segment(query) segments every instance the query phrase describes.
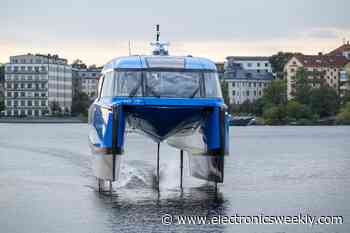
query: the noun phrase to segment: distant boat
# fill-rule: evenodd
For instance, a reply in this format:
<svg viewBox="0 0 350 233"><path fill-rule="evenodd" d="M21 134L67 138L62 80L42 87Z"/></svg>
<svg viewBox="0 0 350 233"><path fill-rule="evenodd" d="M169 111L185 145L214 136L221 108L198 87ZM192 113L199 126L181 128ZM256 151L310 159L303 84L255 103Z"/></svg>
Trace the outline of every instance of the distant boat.
<svg viewBox="0 0 350 233"><path fill-rule="evenodd" d="M247 126L255 124L255 118L253 117L231 117L230 122L229 120L229 125L232 126Z"/></svg>

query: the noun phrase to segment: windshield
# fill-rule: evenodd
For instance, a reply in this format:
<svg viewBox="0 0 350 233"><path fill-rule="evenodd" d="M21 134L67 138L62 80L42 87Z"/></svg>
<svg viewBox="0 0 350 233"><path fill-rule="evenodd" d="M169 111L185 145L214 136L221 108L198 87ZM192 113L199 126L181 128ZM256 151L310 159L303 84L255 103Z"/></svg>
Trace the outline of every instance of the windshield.
<svg viewBox="0 0 350 233"><path fill-rule="evenodd" d="M114 92L114 96L125 96L132 97L136 96L151 97L187 98L222 98L220 85L217 74L214 72L185 72L163 71L119 71L115 73Z"/></svg>
<svg viewBox="0 0 350 233"><path fill-rule="evenodd" d="M146 83L145 87L146 92L146 96L163 97L174 97L189 98L200 97L200 91L201 87L200 82L200 73L190 72L186 73L182 72L146 72Z"/></svg>

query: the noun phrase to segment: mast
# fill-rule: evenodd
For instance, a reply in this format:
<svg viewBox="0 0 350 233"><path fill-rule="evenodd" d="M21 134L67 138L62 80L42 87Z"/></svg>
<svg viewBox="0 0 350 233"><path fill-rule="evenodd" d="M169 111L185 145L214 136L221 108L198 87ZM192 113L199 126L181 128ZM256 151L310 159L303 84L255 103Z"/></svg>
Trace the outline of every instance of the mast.
<svg viewBox="0 0 350 233"><path fill-rule="evenodd" d="M156 26L156 41L151 43L151 46L153 46L153 50L152 54L155 55L162 55L164 56L169 55L168 50L169 43L167 42L161 42L160 39L160 26L158 23Z"/></svg>

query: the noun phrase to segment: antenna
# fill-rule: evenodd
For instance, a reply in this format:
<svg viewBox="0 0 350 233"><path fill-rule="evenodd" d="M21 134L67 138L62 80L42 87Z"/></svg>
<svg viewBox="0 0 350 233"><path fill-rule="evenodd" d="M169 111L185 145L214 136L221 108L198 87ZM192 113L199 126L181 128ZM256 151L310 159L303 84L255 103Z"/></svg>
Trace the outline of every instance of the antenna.
<svg viewBox="0 0 350 233"><path fill-rule="evenodd" d="M158 23L156 26L156 41L151 43L151 46L153 46L153 55L168 55L168 49L169 43L160 42L159 37L160 39L160 27Z"/></svg>
<svg viewBox="0 0 350 233"><path fill-rule="evenodd" d="M129 55L130 57L131 55L131 41L129 39L128 43Z"/></svg>
<svg viewBox="0 0 350 233"><path fill-rule="evenodd" d="M159 42L160 32L160 28L158 23L156 26L156 42Z"/></svg>

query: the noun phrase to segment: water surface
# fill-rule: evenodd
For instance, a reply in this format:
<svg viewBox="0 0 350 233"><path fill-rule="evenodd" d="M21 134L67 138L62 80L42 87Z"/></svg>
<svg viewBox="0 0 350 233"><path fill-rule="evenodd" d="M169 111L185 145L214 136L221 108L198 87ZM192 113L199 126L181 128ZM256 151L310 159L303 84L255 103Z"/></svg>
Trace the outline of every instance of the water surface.
<svg viewBox="0 0 350 233"><path fill-rule="evenodd" d="M188 176L188 162L185 155L184 191L179 190L179 151L161 144L161 180L159 193L153 188L156 163L156 144L142 136L132 134L128 135L123 159L121 180L115 183L113 197L96 192L96 181L92 174L90 154L87 141L87 125L81 124L0 124L0 220L1 232L24 232L28 233L49 232L85 232L166 232L170 231L189 232L227 232L278 233L283 232L346 233L350 232L350 127L232 127L230 133L230 156L226 158L225 171L225 183L219 186L219 192L215 193L213 185ZM243 215L296 215L300 213L315 215L343 215L345 224L341 225L318 225L313 227L302 225L163 225L160 217L166 213L176 215L232 215L236 213Z"/></svg>

